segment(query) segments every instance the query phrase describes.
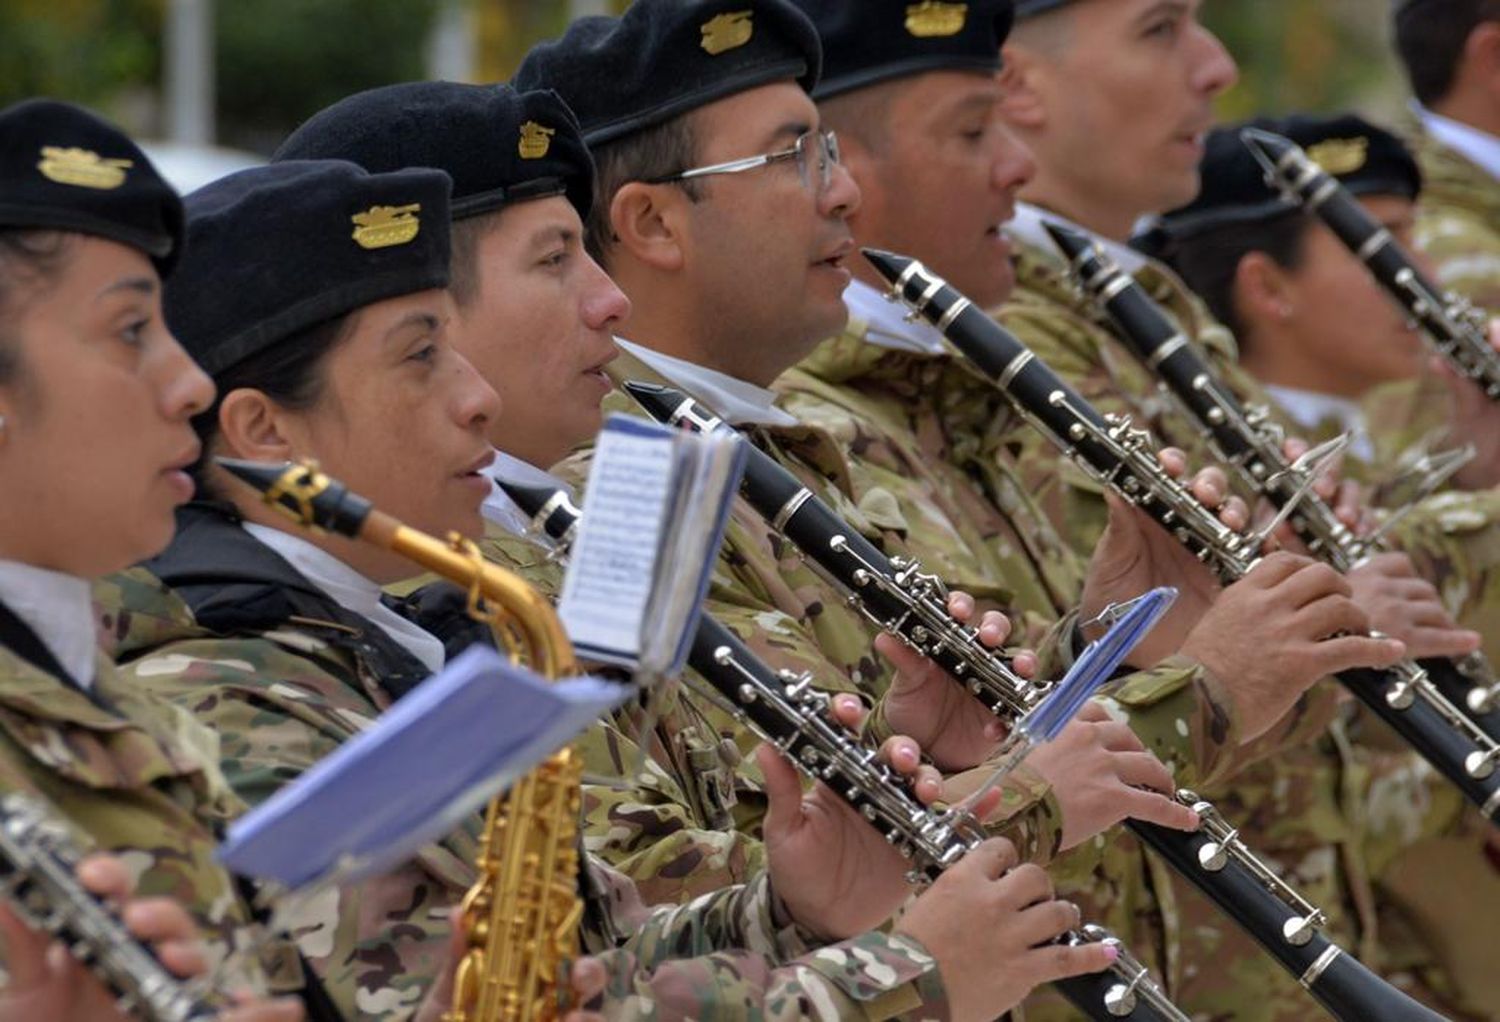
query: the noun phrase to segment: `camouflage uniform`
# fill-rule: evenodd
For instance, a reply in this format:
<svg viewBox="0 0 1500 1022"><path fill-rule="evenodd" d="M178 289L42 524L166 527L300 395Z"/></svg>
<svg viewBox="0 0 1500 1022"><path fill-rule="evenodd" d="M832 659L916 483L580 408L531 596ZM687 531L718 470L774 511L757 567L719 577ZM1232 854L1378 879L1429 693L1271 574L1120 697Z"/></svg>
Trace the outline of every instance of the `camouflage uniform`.
<svg viewBox="0 0 1500 1022"><path fill-rule="evenodd" d="M114 577L101 586L126 676L189 709L223 736L222 763L231 784L252 803L261 800L363 728L425 673L376 629L301 584L300 591L279 593L265 583L286 578L286 563L247 563L234 548L240 531L223 512L196 507L185 510L178 541L203 545L198 551L171 550L151 564L165 575L185 580L174 592L143 568ZM943 1013L945 1006L935 964L913 940L874 932L816 951L804 934L786 922L761 873L749 883L715 893L687 908L647 912L629 881L589 860L584 949L601 955L611 975L602 1010L612 1018L710 1018L720 1010L745 1018L886 1017L910 1011ZM348 1017L409 1018L445 961L449 913L475 879L477 819L387 877L330 894L300 919L294 936ZM232 564L217 581L204 573L203 552Z"/></svg>
<svg viewBox="0 0 1500 1022"><path fill-rule="evenodd" d="M1450 786L1434 778L1378 724L1353 707L1334 707L1328 685L1319 685L1303 703L1302 735L1327 730L1318 740L1289 746L1236 776L1231 790L1205 791L1244 832L1250 847L1277 864L1290 882L1331 916L1331 932L1372 966L1407 982L1424 997L1438 999L1447 982L1419 941L1402 939L1401 920L1380 916L1374 882L1379 866L1420 836L1447 832L1459 826L1464 806ZM1071 286L1060 263L1047 252L1024 244L1018 247L1018 289L998 318L1103 413L1126 413L1164 442L1183 448L1196 466L1213 461L1197 425L1175 411L1154 380ZM1164 943L1171 989L1185 1009L1252 1019L1305 1018L1310 1006L1299 986L1246 938L1210 913L1200 898L1178 899L1183 925ZM1039 433L1020 442L1022 477L1079 550L1092 549L1107 516L1098 486L1065 462ZM1134 276L1174 316L1242 400L1261 400L1260 388L1237 366L1235 342L1169 270L1148 262Z"/></svg>
<svg viewBox="0 0 1500 1022"><path fill-rule="evenodd" d="M1423 173L1424 183L1418 210L1416 244L1435 265L1439 285L1458 292L1492 314L1500 313L1500 183L1488 171L1431 138L1417 125L1412 124L1409 139Z"/></svg>

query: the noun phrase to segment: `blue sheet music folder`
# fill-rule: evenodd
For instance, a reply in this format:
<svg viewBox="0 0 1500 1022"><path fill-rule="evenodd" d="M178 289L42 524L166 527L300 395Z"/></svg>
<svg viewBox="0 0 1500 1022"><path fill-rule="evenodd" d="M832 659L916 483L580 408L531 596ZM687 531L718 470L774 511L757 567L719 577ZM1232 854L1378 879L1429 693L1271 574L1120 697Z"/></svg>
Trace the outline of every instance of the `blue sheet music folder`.
<svg viewBox="0 0 1500 1022"><path fill-rule="evenodd" d="M375 723L233 825L217 856L234 873L298 888L334 877L340 882L355 882L389 869L450 832L494 796L627 697L629 688L588 676L555 683L509 663L490 648L472 648L398 702Z"/></svg>

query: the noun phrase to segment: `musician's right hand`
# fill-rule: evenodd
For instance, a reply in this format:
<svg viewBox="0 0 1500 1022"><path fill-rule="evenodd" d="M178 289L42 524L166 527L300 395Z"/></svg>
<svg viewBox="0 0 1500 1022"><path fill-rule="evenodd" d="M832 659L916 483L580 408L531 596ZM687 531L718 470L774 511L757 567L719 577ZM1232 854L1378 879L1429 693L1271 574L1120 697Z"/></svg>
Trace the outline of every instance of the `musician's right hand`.
<svg viewBox="0 0 1500 1022"><path fill-rule="evenodd" d="M913 902L894 928L895 933L914 938L936 959L949 1001L950 1019L977 1020L997 1018L1021 1002L1035 987L1059 979L1108 969L1117 957L1114 949L1099 942L1074 948L1049 943L1081 923L1077 907L1054 898L1051 881L1043 870L1032 864L1018 866L1017 851L1010 842L996 837L978 846Z"/></svg>
<svg viewBox="0 0 1500 1022"><path fill-rule="evenodd" d="M1285 551L1270 554L1242 580L1226 588L1185 641L1181 652L1205 665L1217 677L1232 698L1244 743L1266 734L1318 679L1350 668L1390 666L1405 655L1405 645L1394 639L1369 637L1370 619L1354 602L1349 581L1327 566Z"/></svg>
<svg viewBox="0 0 1500 1022"><path fill-rule="evenodd" d="M31 1022L41 1019L75 1022L118 1022L127 1018L114 1005L114 995L49 934L36 932L8 907L0 904L0 937L3 941L9 980L0 995L0 1022ZM113 855L92 855L80 863L76 873L83 886L101 898L123 906L120 914L128 930L156 953L163 965L181 978L202 974L207 966L192 919L179 903L167 898L133 898L134 881L123 863ZM303 1016L301 1004L293 1002L246 1002L222 1015L225 1022L298 1022Z"/></svg>

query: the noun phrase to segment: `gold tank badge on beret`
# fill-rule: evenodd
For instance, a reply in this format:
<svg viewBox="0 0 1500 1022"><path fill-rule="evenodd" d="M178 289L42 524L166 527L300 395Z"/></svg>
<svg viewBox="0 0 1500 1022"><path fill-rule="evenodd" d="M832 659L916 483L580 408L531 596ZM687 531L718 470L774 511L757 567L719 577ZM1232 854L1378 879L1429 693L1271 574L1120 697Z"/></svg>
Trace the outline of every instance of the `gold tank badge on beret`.
<svg viewBox="0 0 1500 1022"><path fill-rule="evenodd" d="M964 29L969 5L940 2L936 0L924 0L924 2L908 7L905 26L910 35L919 38L938 38L955 36Z"/></svg>
<svg viewBox="0 0 1500 1022"><path fill-rule="evenodd" d="M416 215L421 209L419 202L404 206L375 206L366 212L353 215L351 219L356 225L352 235L353 240L363 248L372 250L398 246L409 243L416 238L420 230L420 220Z"/></svg>
<svg viewBox="0 0 1500 1022"><path fill-rule="evenodd" d="M712 57L741 47L750 42L753 36L753 10L746 10L737 12L728 12L718 15L701 26L701 46Z"/></svg>
<svg viewBox="0 0 1500 1022"><path fill-rule="evenodd" d="M1340 176L1356 172L1364 166L1367 161L1369 145L1369 139L1364 137L1346 139L1332 139L1310 146L1307 150L1308 157L1331 175Z"/></svg>
<svg viewBox="0 0 1500 1022"><path fill-rule="evenodd" d="M552 138L556 133L556 129L546 127L534 121L529 121L520 126L519 156L527 161L545 158L549 152Z"/></svg>
<svg viewBox="0 0 1500 1022"><path fill-rule="evenodd" d="M104 159L94 152L78 148L43 146L40 152L42 158L36 168L50 180L62 184L99 190L111 190L121 187L125 182L127 169L133 167L133 161L120 159Z"/></svg>

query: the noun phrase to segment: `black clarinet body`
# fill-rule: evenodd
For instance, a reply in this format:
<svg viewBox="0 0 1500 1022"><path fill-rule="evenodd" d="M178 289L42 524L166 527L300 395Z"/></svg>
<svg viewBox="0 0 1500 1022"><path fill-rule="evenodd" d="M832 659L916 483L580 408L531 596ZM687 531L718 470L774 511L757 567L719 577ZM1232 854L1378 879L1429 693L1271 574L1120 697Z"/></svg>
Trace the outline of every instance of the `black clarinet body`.
<svg viewBox="0 0 1500 1022"><path fill-rule="evenodd" d="M74 871L83 857L65 823L40 799L14 792L0 799L0 893L28 923L53 935L116 996L121 1013L151 1022L208 1022L219 1013L166 968L151 950L140 943L115 913L80 883Z"/></svg>
<svg viewBox="0 0 1500 1022"><path fill-rule="evenodd" d="M1246 487L1265 496L1278 509L1293 505L1288 522L1312 553L1341 572L1347 572L1379 550L1355 536L1284 455L1282 432L1264 407L1245 408L1147 292L1089 237L1066 226L1048 223L1045 227L1068 261L1073 278L1111 320L1117 335L1146 366L1156 372L1169 392L1207 432L1211 445L1224 464L1238 475ZM1486 659L1479 653L1460 659L1429 659L1402 668L1410 675L1422 672L1443 697L1493 743L1500 738L1500 712L1492 706L1497 683Z"/></svg>
<svg viewBox="0 0 1500 1022"><path fill-rule="evenodd" d="M1202 826L1191 834L1141 821L1127 820L1127 827L1260 943L1326 1008L1378 1000L1397 1018L1433 1021L1441 1018L1393 989L1356 962L1328 976L1330 964L1348 955L1317 931L1325 919L1245 846L1209 803L1184 790L1176 797L1199 812ZM893 579L899 568L853 530L823 501L804 487L797 477L751 444L741 491L750 504L840 586L863 601L888 588L873 585L868 573L879 572ZM664 422L696 430L730 429L708 411L678 391L652 386L635 395ZM906 637L911 621L902 618L903 606L876 604L874 619ZM1019 353L996 352L989 364L1004 367L1017 363ZM999 704L990 710L1011 723L1020 715L1014 708ZM1334 1016L1351 1022L1372 1017L1355 1011ZM1050 394L1043 381L1033 378L1036 394ZM1339 982L1354 983L1354 989L1340 989ZM965 673L975 674L971 663Z"/></svg>
<svg viewBox="0 0 1500 1022"><path fill-rule="evenodd" d="M721 704L764 739L783 751L805 776L825 783L911 862L913 880L933 881L986 838L983 827L968 814L955 810L936 812L921 804L902 781L871 750L829 720L830 698L814 686L812 677L775 671L720 622L707 613L701 615L689 653L689 664L711 686ZM1063 937L1072 946L1106 941L1116 946L1120 955L1111 968L1100 973L1066 979L1052 984L1077 1008L1095 1022L1188 1022L1187 1018L1166 999L1139 961L1104 928L1088 925ZM505 482L498 484L546 536L565 549L570 542L581 514L565 491Z"/></svg>
<svg viewBox="0 0 1500 1022"><path fill-rule="evenodd" d="M1226 584L1239 580L1253 568L1259 556L1242 536L1229 530L1158 465L1150 435L1131 428L1128 420L1103 417L1014 336L921 264L905 257L866 250L866 256L892 284L896 295L940 329L955 346L996 381L1020 414L1039 428L1077 465L1148 513L1200 559L1211 566ZM1365 670L1342 673L1338 679L1461 791L1491 821L1500 822L1500 748L1434 687L1423 671L1409 663L1384 671Z"/></svg>
<svg viewBox="0 0 1500 1022"><path fill-rule="evenodd" d="M1500 400L1500 357L1488 342L1486 318L1465 299L1443 291L1419 267L1386 228L1373 218L1350 192L1289 139L1261 129L1247 128L1240 135L1266 171L1268 184L1318 218L1367 266L1380 284L1421 327L1433 346L1454 368L1480 386L1491 399Z"/></svg>

